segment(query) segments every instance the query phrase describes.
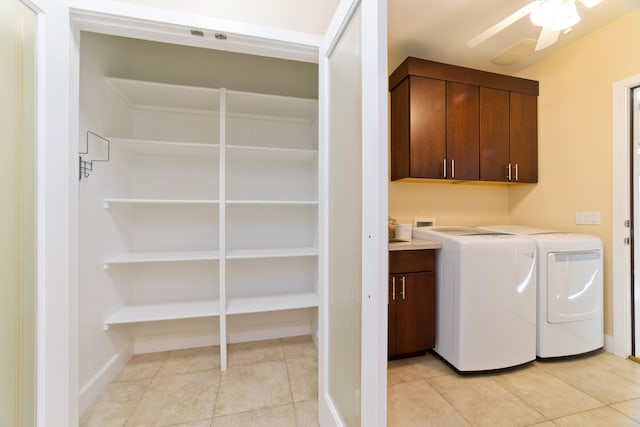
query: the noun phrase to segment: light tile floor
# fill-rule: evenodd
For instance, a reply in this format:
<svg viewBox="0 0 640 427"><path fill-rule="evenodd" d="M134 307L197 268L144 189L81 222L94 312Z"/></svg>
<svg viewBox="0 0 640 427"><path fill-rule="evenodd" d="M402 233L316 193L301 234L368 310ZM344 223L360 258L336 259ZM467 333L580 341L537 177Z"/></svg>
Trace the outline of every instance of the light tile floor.
<svg viewBox="0 0 640 427"><path fill-rule="evenodd" d="M229 368L224 374L221 370L218 347L182 350L134 356L120 375L79 421L82 427L146 426L219 427L223 426L306 427L317 426L317 351L309 336L229 345ZM522 368L503 372L474 375L459 375L434 354L388 362L388 427L435 426L526 426L543 427L566 426L593 427L640 426L640 364L601 351L587 357L554 362L534 362Z"/></svg>
<svg viewBox="0 0 640 427"><path fill-rule="evenodd" d="M139 355L134 356L116 379L80 419L80 427L148 427L153 426L214 427L231 426L298 427L317 426L317 351L310 336L297 337L229 345L227 372L220 372L219 346Z"/></svg>
<svg viewBox="0 0 640 427"><path fill-rule="evenodd" d="M488 426L526 426L545 427L562 426L593 427L640 426L640 364L602 351L586 357L560 361L542 362L537 361L522 368L496 373L469 375L459 375L432 353L419 357L388 362L388 427L432 426Z"/></svg>

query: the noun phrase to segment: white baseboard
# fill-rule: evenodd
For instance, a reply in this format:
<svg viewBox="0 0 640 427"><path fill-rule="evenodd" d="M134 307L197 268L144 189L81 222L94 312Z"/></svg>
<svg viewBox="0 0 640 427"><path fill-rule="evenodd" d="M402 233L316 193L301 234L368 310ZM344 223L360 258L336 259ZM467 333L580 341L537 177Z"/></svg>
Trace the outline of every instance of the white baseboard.
<svg viewBox="0 0 640 427"><path fill-rule="evenodd" d="M228 330L228 343L237 343L272 339L290 337L311 334L311 326L307 324L302 325L298 324L288 325L268 325L264 329L243 331L241 330Z"/></svg>
<svg viewBox="0 0 640 427"><path fill-rule="evenodd" d="M614 341L613 336L609 335L604 335L604 350L608 352L614 353Z"/></svg>
<svg viewBox="0 0 640 427"><path fill-rule="evenodd" d="M154 336L138 337L134 338L133 348L134 354L140 354L167 351L210 346L220 344L219 335L214 333L199 334L201 335L179 334L171 334Z"/></svg>
<svg viewBox="0 0 640 427"><path fill-rule="evenodd" d="M163 335L139 337L134 338L133 349L134 354L139 354L211 346L220 344L220 339L219 334L206 332L198 335L184 334ZM271 324L266 324L259 328L254 325L247 327L240 326L235 328L229 327L227 333L227 339L228 343L237 343L281 338L304 335L312 335L317 332L312 330L311 324L296 321L292 322L287 322Z"/></svg>
<svg viewBox="0 0 640 427"><path fill-rule="evenodd" d="M129 343L110 358L81 388L79 392L79 413L83 414L90 406L104 391L123 369L126 364L133 355L133 348Z"/></svg>

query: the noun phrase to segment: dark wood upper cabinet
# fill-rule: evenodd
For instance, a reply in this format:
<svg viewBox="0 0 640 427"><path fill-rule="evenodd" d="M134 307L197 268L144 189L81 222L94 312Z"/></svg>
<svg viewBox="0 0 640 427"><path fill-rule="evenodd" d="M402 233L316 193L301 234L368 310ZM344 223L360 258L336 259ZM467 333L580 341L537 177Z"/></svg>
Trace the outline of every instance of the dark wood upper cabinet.
<svg viewBox="0 0 640 427"><path fill-rule="evenodd" d="M510 124L509 101L509 92L505 90L486 88L482 87L480 91L480 103L479 107L480 113L480 180L491 181L508 181L508 167L510 156Z"/></svg>
<svg viewBox="0 0 640 427"><path fill-rule="evenodd" d="M411 176L418 177L443 178L443 160L446 156L445 101L445 81L411 76L399 84L396 90L391 93L391 108L393 119L397 125L391 127L392 140L396 141L391 147L395 167L391 167L391 179L395 180Z"/></svg>
<svg viewBox="0 0 640 427"><path fill-rule="evenodd" d="M510 182L537 182L537 108L538 82L534 81L409 57L389 77L391 96L391 179L418 178Z"/></svg>
<svg viewBox="0 0 640 427"><path fill-rule="evenodd" d="M479 112L478 108L479 96L479 86L453 82L446 82L446 145L447 179L479 180Z"/></svg>
<svg viewBox="0 0 640 427"><path fill-rule="evenodd" d="M534 183L538 181L537 124L537 96L514 92L510 92L510 157L511 159L513 180L519 182Z"/></svg>

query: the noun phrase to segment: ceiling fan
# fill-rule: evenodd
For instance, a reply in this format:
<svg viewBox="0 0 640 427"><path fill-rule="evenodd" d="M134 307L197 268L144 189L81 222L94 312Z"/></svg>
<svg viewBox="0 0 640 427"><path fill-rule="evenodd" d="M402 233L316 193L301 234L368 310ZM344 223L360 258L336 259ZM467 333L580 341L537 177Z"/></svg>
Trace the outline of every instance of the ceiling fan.
<svg viewBox="0 0 640 427"><path fill-rule="evenodd" d="M536 0L526 5L472 39L468 41L467 47L471 48L475 47L524 17L529 15L533 24L542 27L535 49L537 51L545 48L555 43L559 36L560 32L569 30L581 20L576 8L576 0ZM590 8L595 6L602 0L579 0L585 7Z"/></svg>

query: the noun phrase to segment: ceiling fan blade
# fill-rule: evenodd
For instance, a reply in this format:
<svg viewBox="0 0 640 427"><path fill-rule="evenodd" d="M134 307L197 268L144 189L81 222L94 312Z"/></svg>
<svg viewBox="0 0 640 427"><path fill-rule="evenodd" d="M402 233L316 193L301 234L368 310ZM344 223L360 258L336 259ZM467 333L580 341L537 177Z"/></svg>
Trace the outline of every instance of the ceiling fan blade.
<svg viewBox="0 0 640 427"><path fill-rule="evenodd" d="M555 43L558 39L560 31L553 30L553 21L543 27L540 33L535 49L536 51L541 50Z"/></svg>
<svg viewBox="0 0 640 427"><path fill-rule="evenodd" d="M526 16L534 9L540 5L544 1L536 0L528 4L491 27L467 42L467 48L473 48L485 41L504 29Z"/></svg>

